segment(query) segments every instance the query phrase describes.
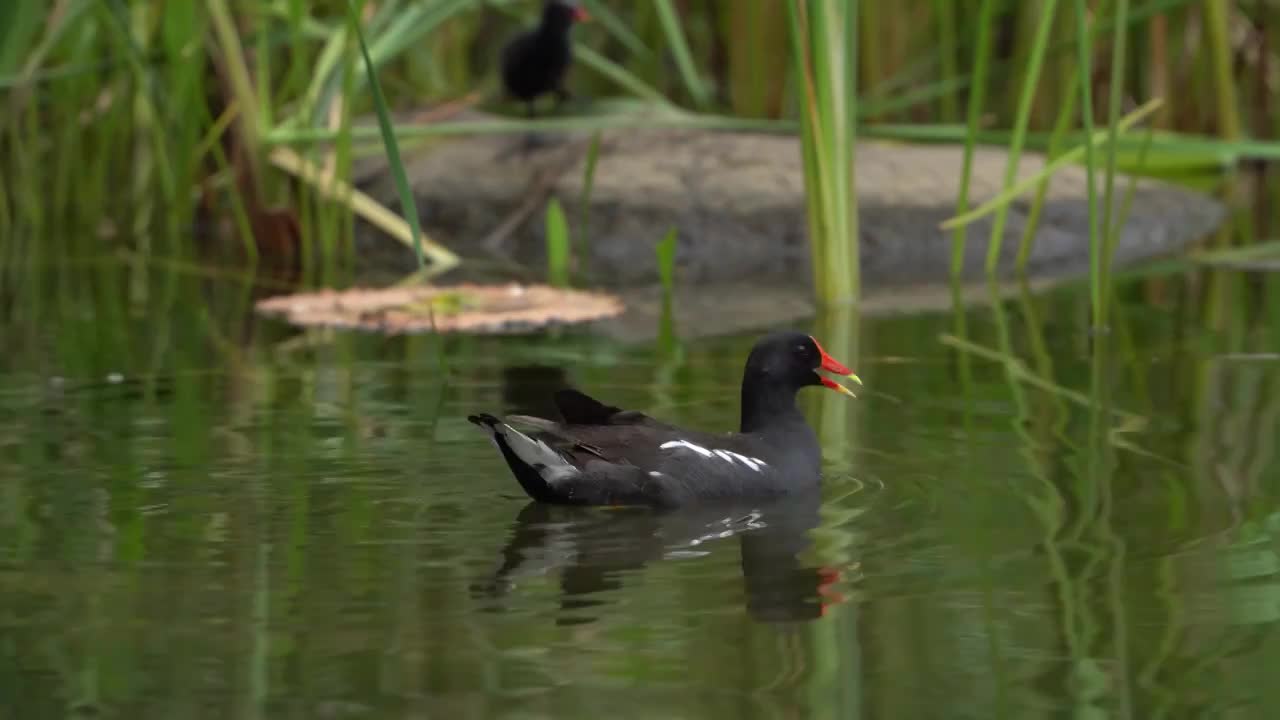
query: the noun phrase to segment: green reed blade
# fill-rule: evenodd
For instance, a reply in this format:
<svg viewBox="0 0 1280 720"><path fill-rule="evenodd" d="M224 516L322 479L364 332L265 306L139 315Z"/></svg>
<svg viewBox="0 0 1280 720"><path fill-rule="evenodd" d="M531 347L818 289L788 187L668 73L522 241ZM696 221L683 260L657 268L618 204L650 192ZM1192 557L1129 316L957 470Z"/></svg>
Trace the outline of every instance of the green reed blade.
<svg viewBox="0 0 1280 720"><path fill-rule="evenodd" d="M15 72L26 63L28 48L35 44L48 14L47 5L29 0L11 0L0 4L0 76L7 76Z"/></svg>
<svg viewBox="0 0 1280 720"><path fill-rule="evenodd" d="M712 98L710 90L703 81L694 62L682 24L680 16L671 0L653 0L653 5L656 10L664 32L668 46L671 51L678 71L689 94L698 108L710 107Z"/></svg>
<svg viewBox="0 0 1280 720"><path fill-rule="evenodd" d="M1010 187L1016 180L1033 102L1040 79L1042 66L1056 10L1057 0L1045 0L1039 7L1040 13L1018 102L1012 138L1008 150L1004 180L1004 188ZM994 277L997 271L1008 207L1007 203L997 210L992 225L985 268L988 277Z"/></svg>
<svg viewBox="0 0 1280 720"><path fill-rule="evenodd" d="M1143 133L1144 142L1139 152L1135 174L1130 176L1126 193L1119 212L1107 232L1105 256L1108 264L1108 277L1112 277L1111 265L1120 234L1131 210L1136 194L1139 176L1151 145L1151 140L1154 135L1154 128L1149 124Z"/></svg>
<svg viewBox="0 0 1280 720"><path fill-rule="evenodd" d="M673 105L662 92L648 84L644 80L621 64L616 63L586 46L574 44L574 58L582 65L611 80L621 88L628 91L633 95L663 105Z"/></svg>
<svg viewBox="0 0 1280 720"><path fill-rule="evenodd" d="M658 266L660 282L664 297L669 299L674 291L676 254L677 244L677 230L673 227L656 246L655 250Z"/></svg>
<svg viewBox="0 0 1280 720"><path fill-rule="evenodd" d="M1091 132L1090 140L1046 163L1041 170L1006 188L991 199L971 210L943 221L939 226L942 229L950 229L969 224L991 213L1041 182L1046 178L1066 166L1073 163L1081 157L1091 155L1093 148L1106 140L1113 132L1110 128ZM1126 131L1152 114L1164 103L1161 99L1157 98L1149 101L1124 117L1113 131L1120 132Z"/></svg>
<svg viewBox="0 0 1280 720"><path fill-rule="evenodd" d="M590 228L590 205L594 186L595 174L598 161L602 137L600 132L593 134L586 156L583 180L583 187L580 200L577 252L579 276L584 279L589 270L591 241Z"/></svg>
<svg viewBox="0 0 1280 720"><path fill-rule="evenodd" d="M600 0L581 0L582 6L589 12L592 22L598 24L603 28L641 62L651 59L652 52L624 18Z"/></svg>
<svg viewBox="0 0 1280 720"><path fill-rule="evenodd" d="M1204 30L1209 48L1209 53L1212 64L1217 116L1220 134L1229 139L1240 139L1243 135L1243 127L1236 99L1233 63L1234 48L1232 43L1229 16L1233 3L1228 0L1204 0Z"/></svg>
<svg viewBox="0 0 1280 720"><path fill-rule="evenodd" d="M1109 138L1105 167L1102 224L1102 256L1099 263L1101 276L1103 309L1100 314L1105 317L1110 295L1111 240L1114 236L1113 228L1115 208L1115 184L1117 153L1116 128L1120 118L1124 93L1127 29L1128 0L1116 0L1116 31L1113 38L1108 116Z"/></svg>
<svg viewBox="0 0 1280 720"><path fill-rule="evenodd" d="M1051 161L1060 155L1063 142L1074 115L1077 101L1077 79L1073 71L1070 75L1069 81L1063 85L1058 99L1059 109L1046 151L1047 158ZM1027 222L1021 240L1015 264L1016 271L1020 276L1025 274L1049 187L1051 176L1046 176L1038 185L1030 208L1027 214ZM1117 137L1113 142L1119 142Z"/></svg>
<svg viewBox="0 0 1280 720"><path fill-rule="evenodd" d="M971 88L967 111L967 132L965 136L960 183L956 204L956 216L963 215L968 209L973 158L984 102L991 51L994 10L994 0L982 0L977 21L978 25L974 64L974 82ZM952 282L958 282L963 272L967 229L962 224L953 227L951 269Z"/></svg>
<svg viewBox="0 0 1280 720"><path fill-rule="evenodd" d="M796 0L788 4L796 82L801 98L801 141L814 289L820 303L831 305L857 302L860 292L860 280L857 203L854 167L857 108L856 88L858 3L853 0L823 0L810 3Z"/></svg>
<svg viewBox="0 0 1280 720"><path fill-rule="evenodd" d="M569 287L570 241L566 217L562 207L557 198L552 197L547 203L545 223L545 241L547 260L547 275L549 284L556 287Z"/></svg>
<svg viewBox="0 0 1280 720"><path fill-rule="evenodd" d="M379 127L386 151L387 158L402 208L402 212L412 231L416 260L420 269L425 266L420 223L416 204L399 151L396 135L390 116L390 112L375 71L375 67L360 27L356 0L347 0L348 17L351 31L356 37L363 58L372 100L377 115Z"/></svg>
<svg viewBox="0 0 1280 720"><path fill-rule="evenodd" d="M956 38L960 36L956 31L956 0L933 0L933 14L937 16L938 30L938 53L942 75L941 86L959 88L960 71L956 67ZM941 120L947 123L954 122L960 113L956 106L955 92L953 91L941 96Z"/></svg>
<svg viewBox="0 0 1280 720"><path fill-rule="evenodd" d="M1085 161L1090 249L1090 293L1094 327L1101 327L1103 323L1102 306L1101 267L1102 239L1098 228L1097 213L1096 165L1094 157L1094 131L1091 60L1092 56L1092 36L1089 31L1089 11L1085 0L1075 0L1078 62L1081 97L1081 114L1084 130L1091 140L1082 147Z"/></svg>

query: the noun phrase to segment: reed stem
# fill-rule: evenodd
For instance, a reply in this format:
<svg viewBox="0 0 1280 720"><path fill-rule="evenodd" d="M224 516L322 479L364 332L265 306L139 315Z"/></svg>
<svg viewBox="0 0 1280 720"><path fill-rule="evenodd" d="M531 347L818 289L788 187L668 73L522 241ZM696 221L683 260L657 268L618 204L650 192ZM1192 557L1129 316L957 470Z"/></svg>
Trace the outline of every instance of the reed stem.
<svg viewBox="0 0 1280 720"><path fill-rule="evenodd" d="M978 27L974 55L973 83L970 89L967 111L967 132L964 145L960 183L956 204L956 215L960 216L968 210L973 159L985 98L988 68L991 50L995 0L982 0L977 21ZM951 277L953 284L958 284L963 275L967 229L963 224L954 228L952 242Z"/></svg>

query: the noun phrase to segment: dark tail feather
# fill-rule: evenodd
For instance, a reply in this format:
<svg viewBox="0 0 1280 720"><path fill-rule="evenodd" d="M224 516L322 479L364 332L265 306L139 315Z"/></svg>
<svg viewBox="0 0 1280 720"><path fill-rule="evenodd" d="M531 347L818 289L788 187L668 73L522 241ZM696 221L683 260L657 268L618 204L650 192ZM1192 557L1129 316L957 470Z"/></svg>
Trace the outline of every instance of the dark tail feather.
<svg viewBox="0 0 1280 720"><path fill-rule="evenodd" d="M563 389L556 392L554 396L554 401L566 422L571 424L586 425L608 425L610 418L620 412L620 408L607 405L579 391L572 389Z"/></svg>

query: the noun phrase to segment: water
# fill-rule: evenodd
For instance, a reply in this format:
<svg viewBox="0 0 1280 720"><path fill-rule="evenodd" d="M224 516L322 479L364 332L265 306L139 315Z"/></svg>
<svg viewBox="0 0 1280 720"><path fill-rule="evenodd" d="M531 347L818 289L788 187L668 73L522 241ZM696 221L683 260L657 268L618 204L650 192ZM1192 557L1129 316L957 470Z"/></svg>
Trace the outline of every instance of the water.
<svg viewBox="0 0 1280 720"><path fill-rule="evenodd" d="M463 420L470 411L543 407L547 390L566 381L611 402L710 429L735 426L739 370L752 336L690 342L678 350L622 346L574 334L527 339L339 336L310 340L276 324L246 319L244 288L157 278L146 302L126 306L88 281L67 287L62 301L9 318L0 335L0 717L24 718L758 717L762 718L1269 717L1280 702L1280 529L1277 436L1276 280L1225 272L1122 288L1117 325L1108 336L1087 333L1087 300L1072 288L964 315L968 340L1019 357L1021 371L943 343L957 317L865 318L843 341L830 328L850 320L818 319L815 332L832 354L855 365L868 387L855 402L814 388L805 397L830 457L822 504L728 508L664 515L632 510L574 510L529 506L485 438ZM1214 297L1241 301L1215 312Z"/></svg>

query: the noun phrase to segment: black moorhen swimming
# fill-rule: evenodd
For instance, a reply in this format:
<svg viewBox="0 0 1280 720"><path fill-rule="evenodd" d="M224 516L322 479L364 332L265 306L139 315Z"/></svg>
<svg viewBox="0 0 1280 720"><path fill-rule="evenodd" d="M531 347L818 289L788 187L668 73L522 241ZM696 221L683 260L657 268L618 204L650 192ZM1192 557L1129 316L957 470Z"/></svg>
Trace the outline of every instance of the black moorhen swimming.
<svg viewBox="0 0 1280 720"><path fill-rule="evenodd" d="M534 100L553 91L562 102L569 95L563 86L563 81L571 62L572 56L569 34L574 23L586 20L588 16L582 8L568 0L547 0L544 5L540 23L536 28L524 32L513 38L503 49L501 59L501 75L504 86L511 96L524 102L529 116L534 115Z"/></svg>
<svg viewBox="0 0 1280 720"><path fill-rule="evenodd" d="M817 373L819 369L860 382L853 372L829 356L812 336L794 332L777 332L758 340L747 359L741 387L741 425L739 433L703 433L666 424L641 413L608 406L574 389L559 390L554 398L564 422L524 416L509 416L505 422L485 413L467 419L487 431L525 492L536 501L564 504L678 506L702 501L767 499L814 487L819 483L821 454L817 439L796 405L796 394L802 387L821 385L853 396L847 387ZM525 425L531 432L520 432L513 425Z"/></svg>

